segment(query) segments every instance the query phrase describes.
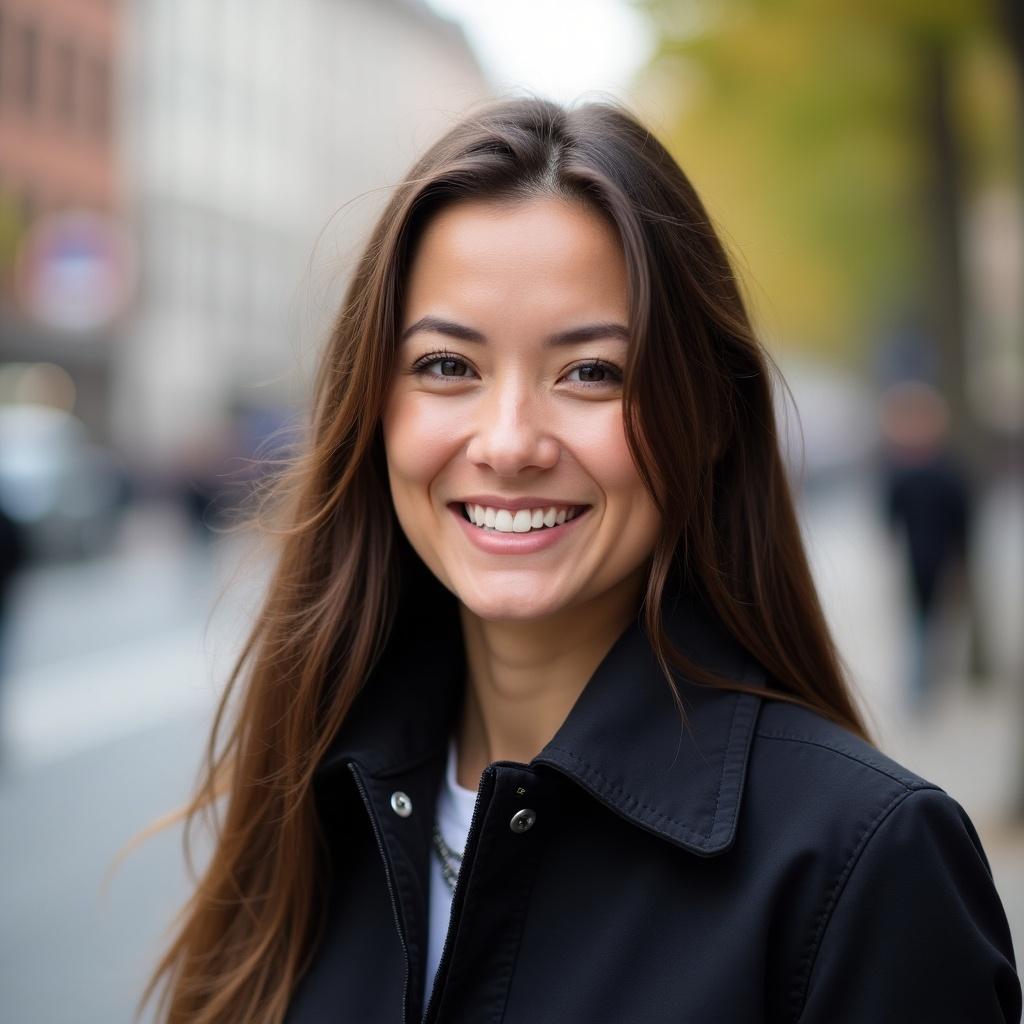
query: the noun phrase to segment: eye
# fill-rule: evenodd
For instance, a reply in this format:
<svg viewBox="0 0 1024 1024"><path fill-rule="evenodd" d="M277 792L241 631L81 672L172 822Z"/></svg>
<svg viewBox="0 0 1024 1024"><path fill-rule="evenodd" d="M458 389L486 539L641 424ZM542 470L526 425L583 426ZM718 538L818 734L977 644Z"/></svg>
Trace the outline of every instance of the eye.
<svg viewBox="0 0 1024 1024"><path fill-rule="evenodd" d="M585 363L579 364L568 371L567 378L574 374L579 373L581 377L569 382L589 387L598 387L616 385L622 382L623 376L621 370L613 364L602 360L592 360Z"/></svg>
<svg viewBox="0 0 1024 1024"><path fill-rule="evenodd" d="M442 377L458 379L466 378L470 370L468 363L460 357L447 351L429 353L423 356L414 363L410 369L412 373L434 378ZM435 366L439 367L436 372L428 372L428 368Z"/></svg>

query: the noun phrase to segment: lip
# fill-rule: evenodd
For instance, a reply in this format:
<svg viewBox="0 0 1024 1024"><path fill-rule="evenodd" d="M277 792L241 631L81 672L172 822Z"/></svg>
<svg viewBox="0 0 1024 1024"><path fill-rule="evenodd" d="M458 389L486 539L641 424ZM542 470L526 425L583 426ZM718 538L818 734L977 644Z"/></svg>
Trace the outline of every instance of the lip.
<svg viewBox="0 0 1024 1024"><path fill-rule="evenodd" d="M572 534L578 523L585 519L590 509L589 505L571 520L559 525L525 533L505 533L478 527L465 518L460 503L452 503L448 508L471 543L484 552L495 554L528 554L550 548ZM538 505L521 507L541 507ZM485 504L481 500L476 504Z"/></svg>
<svg viewBox="0 0 1024 1024"><path fill-rule="evenodd" d="M462 497L449 504L476 504L515 511L523 509L548 508L553 506L560 508L582 508L588 503L567 501L550 497L529 496L514 498L507 498L494 494L476 494Z"/></svg>

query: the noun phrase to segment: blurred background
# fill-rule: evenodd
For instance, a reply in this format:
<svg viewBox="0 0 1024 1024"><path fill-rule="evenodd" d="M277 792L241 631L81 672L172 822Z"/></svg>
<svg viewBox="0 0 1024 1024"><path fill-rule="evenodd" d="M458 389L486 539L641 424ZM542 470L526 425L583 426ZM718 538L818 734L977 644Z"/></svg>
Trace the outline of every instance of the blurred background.
<svg viewBox="0 0 1024 1024"><path fill-rule="evenodd" d="M10 1022L127 1021L172 915L189 888L174 827L134 851L101 888L118 850L136 832L187 798L215 701L258 601L267 566L249 536L224 530L301 418L318 350L369 225L411 160L475 101L525 90L569 102L608 95L627 101L671 149L704 199L736 262L754 319L789 388L778 388L779 413L810 554L834 632L881 747L958 798L978 826L1021 953L1024 948L1024 86L1024 7L1016 0L519 0L0 0L0 959L0 1017Z"/></svg>

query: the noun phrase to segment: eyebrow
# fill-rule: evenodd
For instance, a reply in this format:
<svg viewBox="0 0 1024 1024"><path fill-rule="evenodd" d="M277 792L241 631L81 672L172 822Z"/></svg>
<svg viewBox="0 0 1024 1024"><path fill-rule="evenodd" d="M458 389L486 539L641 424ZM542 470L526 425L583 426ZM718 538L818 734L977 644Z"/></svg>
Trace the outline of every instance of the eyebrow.
<svg viewBox="0 0 1024 1024"><path fill-rule="evenodd" d="M586 342L604 338L617 338L626 342L631 337L626 326L616 322L599 322L573 328L550 335L545 340L546 345L553 346ZM487 343L487 338L483 333L467 326L442 318L428 315L421 318L408 327L401 335L400 342L404 341L417 332L423 331L443 334L463 341L477 343Z"/></svg>

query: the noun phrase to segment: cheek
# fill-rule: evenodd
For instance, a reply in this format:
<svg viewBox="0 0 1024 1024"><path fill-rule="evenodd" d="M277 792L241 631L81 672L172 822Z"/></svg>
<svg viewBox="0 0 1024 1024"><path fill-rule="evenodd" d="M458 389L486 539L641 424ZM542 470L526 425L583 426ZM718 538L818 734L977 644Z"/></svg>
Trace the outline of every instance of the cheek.
<svg viewBox="0 0 1024 1024"><path fill-rule="evenodd" d="M427 490L431 482L453 455L454 446L450 418L440 407L441 403L430 401L430 397L398 392L388 399L382 419L382 431L393 497L399 513L412 503L428 497Z"/></svg>
<svg viewBox="0 0 1024 1024"><path fill-rule="evenodd" d="M584 437L575 449L586 471L598 484L607 499L606 516L610 524L618 533L623 544L635 548L646 548L652 545L660 527L660 515L637 470L627 443L620 409L612 407L606 418Z"/></svg>
<svg viewBox="0 0 1024 1024"><path fill-rule="evenodd" d="M633 462L626 439L620 407L610 402L585 432L577 432L573 447L585 469L611 500L634 499L646 498L646 492Z"/></svg>

